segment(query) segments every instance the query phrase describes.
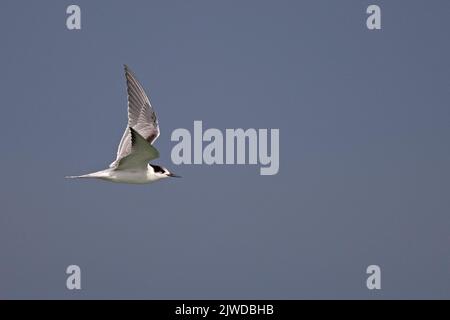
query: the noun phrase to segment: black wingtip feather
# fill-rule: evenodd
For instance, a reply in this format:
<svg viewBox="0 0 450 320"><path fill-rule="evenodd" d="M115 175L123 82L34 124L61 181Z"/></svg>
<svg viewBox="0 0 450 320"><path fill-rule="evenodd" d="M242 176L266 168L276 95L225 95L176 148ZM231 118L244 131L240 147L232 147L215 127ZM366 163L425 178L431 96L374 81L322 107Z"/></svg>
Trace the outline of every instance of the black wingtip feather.
<svg viewBox="0 0 450 320"><path fill-rule="evenodd" d="M135 145L136 139L136 131L131 127L129 127L131 139L132 146Z"/></svg>

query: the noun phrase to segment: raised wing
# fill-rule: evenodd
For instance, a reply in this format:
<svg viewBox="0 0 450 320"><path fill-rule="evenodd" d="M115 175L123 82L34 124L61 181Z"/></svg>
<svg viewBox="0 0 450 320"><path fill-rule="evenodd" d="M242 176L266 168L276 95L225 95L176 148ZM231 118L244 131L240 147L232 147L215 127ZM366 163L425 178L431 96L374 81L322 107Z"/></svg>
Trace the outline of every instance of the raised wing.
<svg viewBox="0 0 450 320"><path fill-rule="evenodd" d="M119 144L116 160L111 165L111 167L116 166L118 161L130 154L132 142L129 127L133 128L136 131L151 145L158 137L160 133L159 127L156 115L144 90L128 66L124 65L127 88L128 100L128 125Z"/></svg>
<svg viewBox="0 0 450 320"><path fill-rule="evenodd" d="M117 161L116 169L121 170L130 170L134 169L139 170L146 170L147 168L148 162L159 157L159 151L155 148L143 137L134 129L131 127L129 127L130 138L131 142L131 151L129 154Z"/></svg>

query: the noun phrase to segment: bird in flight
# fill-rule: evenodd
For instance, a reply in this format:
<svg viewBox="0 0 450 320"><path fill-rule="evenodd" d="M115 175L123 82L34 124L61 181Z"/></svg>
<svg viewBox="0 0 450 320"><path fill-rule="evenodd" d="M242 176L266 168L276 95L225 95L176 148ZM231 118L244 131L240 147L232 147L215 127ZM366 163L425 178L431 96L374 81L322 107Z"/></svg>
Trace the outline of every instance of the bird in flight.
<svg viewBox="0 0 450 320"><path fill-rule="evenodd" d="M128 102L128 124L119 144L116 158L107 169L79 176L68 176L65 178L95 178L120 183L124 183L141 184L154 182L164 178L173 177L179 177L163 167L148 163L159 157L159 151L152 145L158 137L160 133L157 117L144 90L128 66L124 65L127 88Z"/></svg>

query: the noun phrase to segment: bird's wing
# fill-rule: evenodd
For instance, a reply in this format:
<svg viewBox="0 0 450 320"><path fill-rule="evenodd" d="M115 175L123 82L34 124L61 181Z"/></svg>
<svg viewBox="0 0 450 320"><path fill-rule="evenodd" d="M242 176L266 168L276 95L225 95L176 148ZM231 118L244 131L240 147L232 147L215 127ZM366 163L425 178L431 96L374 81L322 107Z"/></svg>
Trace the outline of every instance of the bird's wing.
<svg viewBox="0 0 450 320"><path fill-rule="evenodd" d="M159 157L159 153L157 149L153 147L150 143L134 129L131 127L129 127L130 138L131 142L131 151L129 154L117 161L116 170L124 170L128 169L145 170L147 169L148 162Z"/></svg>
<svg viewBox="0 0 450 320"><path fill-rule="evenodd" d="M128 66L124 65L127 88L128 104L128 125L123 135L118 148L116 160L111 165L111 167L116 166L118 161L128 155L131 151L131 139L129 127L133 128L135 130L151 145L158 137L160 133L157 117L144 90Z"/></svg>

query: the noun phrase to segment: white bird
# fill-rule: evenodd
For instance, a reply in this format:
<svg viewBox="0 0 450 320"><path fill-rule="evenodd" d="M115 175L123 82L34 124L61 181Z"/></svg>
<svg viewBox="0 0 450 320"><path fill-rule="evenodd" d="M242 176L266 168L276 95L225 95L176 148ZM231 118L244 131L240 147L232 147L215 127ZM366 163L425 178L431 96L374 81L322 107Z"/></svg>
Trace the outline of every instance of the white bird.
<svg viewBox="0 0 450 320"><path fill-rule="evenodd" d="M127 86L128 100L128 125L119 144L116 158L107 169L79 176L68 176L65 178L94 178L121 183L130 183L139 184L150 183L168 177L179 177L163 167L157 165L149 164L149 162L159 157L159 151L151 145L158 137L160 133L157 117L143 88L127 65L124 66Z"/></svg>

